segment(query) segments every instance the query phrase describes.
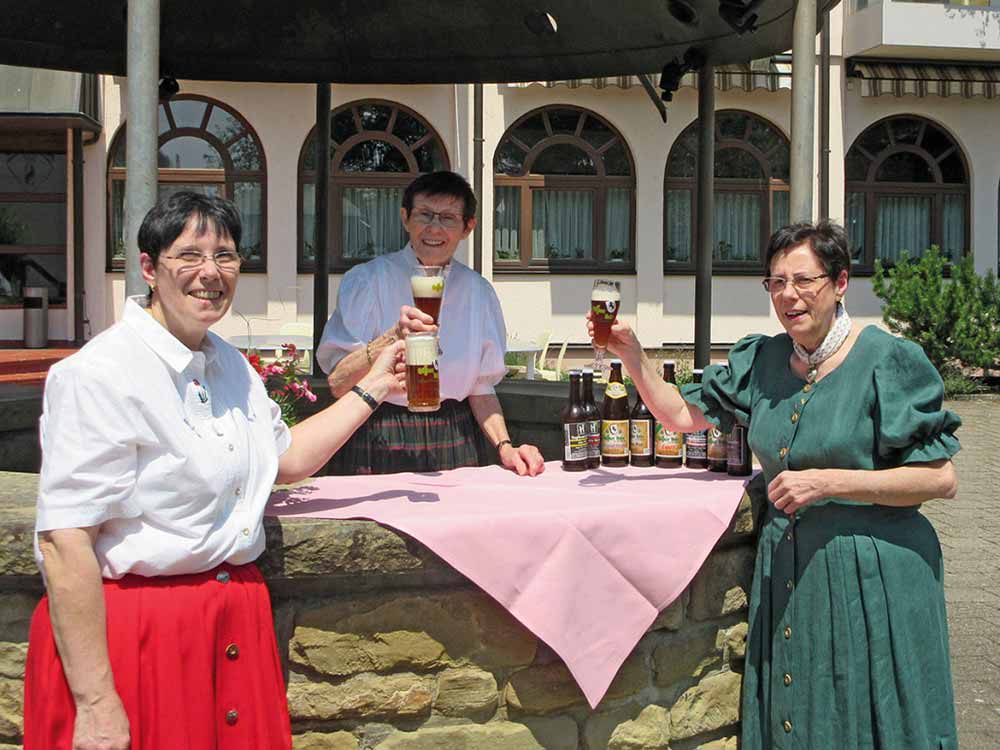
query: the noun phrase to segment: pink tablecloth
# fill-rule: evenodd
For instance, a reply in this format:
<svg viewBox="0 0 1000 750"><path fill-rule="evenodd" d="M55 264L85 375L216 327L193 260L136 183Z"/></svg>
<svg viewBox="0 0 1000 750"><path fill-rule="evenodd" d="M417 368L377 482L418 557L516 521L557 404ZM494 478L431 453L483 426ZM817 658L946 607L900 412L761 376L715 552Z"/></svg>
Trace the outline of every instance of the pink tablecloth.
<svg viewBox="0 0 1000 750"><path fill-rule="evenodd" d="M704 471L625 468L565 473L555 461L537 478L520 477L499 467L465 468L441 473L319 478L288 492L274 493L269 515L373 520L414 537L483 589L561 656L593 707L597 705L620 666L659 613L683 592L729 523L742 496L745 481Z"/></svg>

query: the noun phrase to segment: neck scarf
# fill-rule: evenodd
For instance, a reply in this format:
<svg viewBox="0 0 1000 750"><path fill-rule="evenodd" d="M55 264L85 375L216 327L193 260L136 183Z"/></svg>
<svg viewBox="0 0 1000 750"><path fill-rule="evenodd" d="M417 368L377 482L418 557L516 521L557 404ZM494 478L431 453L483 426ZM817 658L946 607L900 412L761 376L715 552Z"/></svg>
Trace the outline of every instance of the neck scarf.
<svg viewBox="0 0 1000 750"><path fill-rule="evenodd" d="M811 354L797 342L793 342L793 349L796 356L808 365L807 381L811 383L815 381L818 366L837 352L846 340L851 330L851 319L842 303L838 302L836 311L835 322L821 344Z"/></svg>

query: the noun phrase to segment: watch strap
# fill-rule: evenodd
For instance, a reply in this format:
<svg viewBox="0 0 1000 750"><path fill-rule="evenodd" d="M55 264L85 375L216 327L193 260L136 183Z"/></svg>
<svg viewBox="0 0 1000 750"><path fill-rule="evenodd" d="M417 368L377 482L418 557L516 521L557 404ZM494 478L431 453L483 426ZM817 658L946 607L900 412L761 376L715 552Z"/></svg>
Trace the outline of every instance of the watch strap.
<svg viewBox="0 0 1000 750"><path fill-rule="evenodd" d="M378 408L379 404L377 400L373 396L358 385L354 385L350 390L357 395L369 406L372 411L374 411Z"/></svg>

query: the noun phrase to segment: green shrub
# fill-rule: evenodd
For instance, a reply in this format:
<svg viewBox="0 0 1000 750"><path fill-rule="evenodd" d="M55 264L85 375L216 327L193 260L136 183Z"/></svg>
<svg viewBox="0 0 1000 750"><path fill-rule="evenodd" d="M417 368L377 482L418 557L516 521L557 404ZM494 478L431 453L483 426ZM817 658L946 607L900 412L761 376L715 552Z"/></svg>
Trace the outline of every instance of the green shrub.
<svg viewBox="0 0 1000 750"><path fill-rule="evenodd" d="M978 392L979 388L976 381L964 375L961 370L954 368L948 368L941 373L944 385L944 394L946 399L959 395L969 395Z"/></svg>

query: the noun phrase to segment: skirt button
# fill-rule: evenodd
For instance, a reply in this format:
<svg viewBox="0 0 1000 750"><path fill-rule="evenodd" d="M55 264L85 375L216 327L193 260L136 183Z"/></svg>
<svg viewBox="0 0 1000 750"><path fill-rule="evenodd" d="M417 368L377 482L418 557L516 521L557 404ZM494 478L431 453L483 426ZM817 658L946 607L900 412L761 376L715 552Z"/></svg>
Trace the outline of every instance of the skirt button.
<svg viewBox="0 0 1000 750"><path fill-rule="evenodd" d="M231 660L236 660L239 656L239 648L236 644L232 643L226 647L225 653L227 657Z"/></svg>
<svg viewBox="0 0 1000 750"><path fill-rule="evenodd" d="M231 726L235 725L239 718L238 710L232 709L226 713L225 719L227 724Z"/></svg>
<svg viewBox="0 0 1000 750"><path fill-rule="evenodd" d="M217 581L224 584L229 582L231 579L230 573L227 571L221 571L217 574L216 579Z"/></svg>

